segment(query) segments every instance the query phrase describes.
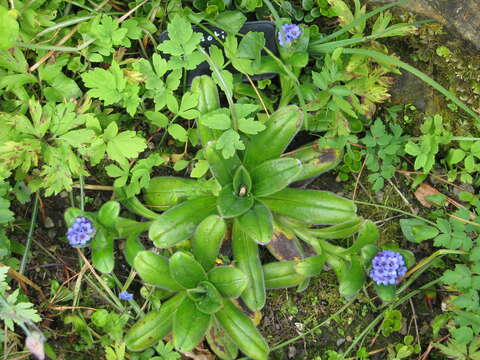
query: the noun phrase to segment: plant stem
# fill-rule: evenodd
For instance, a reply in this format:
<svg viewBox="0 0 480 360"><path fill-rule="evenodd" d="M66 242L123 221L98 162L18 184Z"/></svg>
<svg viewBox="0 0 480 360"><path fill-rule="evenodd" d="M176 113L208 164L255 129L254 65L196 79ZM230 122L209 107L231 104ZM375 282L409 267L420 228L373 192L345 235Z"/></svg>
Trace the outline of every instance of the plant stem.
<svg viewBox="0 0 480 360"><path fill-rule="evenodd" d="M427 219L409 212L392 207L386 206L387 205L375 204L361 201L357 200L354 200L355 203L362 205L372 206L398 212L418 219L430 224L431 225L436 227L437 225L436 223Z"/></svg>
<svg viewBox="0 0 480 360"><path fill-rule="evenodd" d="M31 221L24 252L22 258L20 266L19 271L20 274L24 274L27 263L32 241L34 229L35 229L36 222L38 213L39 197L38 193L35 194L34 206L33 208Z"/></svg>
<svg viewBox="0 0 480 360"><path fill-rule="evenodd" d="M85 205L84 202L84 180L83 175L80 175L79 179L80 185L80 208L83 213Z"/></svg>

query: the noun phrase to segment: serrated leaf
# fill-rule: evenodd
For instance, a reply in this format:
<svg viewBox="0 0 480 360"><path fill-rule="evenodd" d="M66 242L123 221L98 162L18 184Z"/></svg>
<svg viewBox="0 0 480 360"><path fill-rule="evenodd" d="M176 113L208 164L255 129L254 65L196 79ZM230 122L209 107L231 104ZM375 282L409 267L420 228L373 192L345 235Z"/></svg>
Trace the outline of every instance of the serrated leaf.
<svg viewBox="0 0 480 360"><path fill-rule="evenodd" d="M244 150L246 145L242 142L238 133L232 129L229 129L222 134L218 140L216 145L216 149L222 150L222 154L225 159L231 158L235 153L236 150Z"/></svg>
<svg viewBox="0 0 480 360"><path fill-rule="evenodd" d="M243 118L238 121L239 130L247 134L254 135L255 135L262 131L266 128L264 124L259 121L257 121L252 118Z"/></svg>
<svg viewBox="0 0 480 360"><path fill-rule="evenodd" d="M147 146L144 138L140 137L136 135L135 131L125 131L118 134L108 142L106 150L108 155L110 159L114 160L120 163L124 162L127 159L137 158L140 153L145 150Z"/></svg>

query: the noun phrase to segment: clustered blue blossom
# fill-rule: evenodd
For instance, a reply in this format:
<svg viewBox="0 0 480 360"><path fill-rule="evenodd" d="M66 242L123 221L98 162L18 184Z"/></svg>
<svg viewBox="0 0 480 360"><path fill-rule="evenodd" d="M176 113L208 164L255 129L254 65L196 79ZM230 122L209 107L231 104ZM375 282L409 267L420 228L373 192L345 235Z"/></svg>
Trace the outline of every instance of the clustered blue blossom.
<svg viewBox="0 0 480 360"><path fill-rule="evenodd" d="M84 217L77 217L72 225L68 229L67 233L67 237L68 241L71 246L84 246L95 234L95 228L90 220Z"/></svg>
<svg viewBox="0 0 480 360"><path fill-rule="evenodd" d="M370 271L370 276L376 284L381 285L392 285L397 284L406 273L408 268L405 265L405 261L400 253L389 250L385 250L380 252L376 255L372 261L372 267Z"/></svg>
<svg viewBox="0 0 480 360"><path fill-rule="evenodd" d="M124 292L119 293L119 298L122 300L132 300L133 298L133 294L132 294L127 291L122 291Z"/></svg>
<svg viewBox="0 0 480 360"><path fill-rule="evenodd" d="M278 38L279 44L284 47L286 43L290 43L295 40L301 36L302 32L301 28L298 25L294 24L284 24L281 32L280 30L278 34Z"/></svg>

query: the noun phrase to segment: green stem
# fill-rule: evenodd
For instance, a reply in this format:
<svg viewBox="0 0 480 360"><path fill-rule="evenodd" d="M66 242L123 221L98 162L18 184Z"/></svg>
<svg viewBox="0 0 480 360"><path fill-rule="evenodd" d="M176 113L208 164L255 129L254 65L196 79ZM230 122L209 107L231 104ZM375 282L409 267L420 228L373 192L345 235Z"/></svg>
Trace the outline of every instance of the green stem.
<svg viewBox="0 0 480 360"><path fill-rule="evenodd" d="M438 278L420 287L419 289L415 290L401 298L395 302L391 304L384 304L383 308L387 307L390 309L394 309L418 294L423 290L428 288L439 282L441 278ZM357 336L349 347L343 355L345 358L349 354L362 339L381 321L384 315L383 316L383 312L375 318L362 332L359 336Z"/></svg>
<svg viewBox="0 0 480 360"><path fill-rule="evenodd" d="M362 49L343 48L343 53L348 54L357 54L366 56L379 61L399 67L411 73L435 89L466 112L476 120L476 126L480 128L480 115L476 113L466 105L457 97L447 89L431 78L414 67L400 60L377 51Z"/></svg>
<svg viewBox="0 0 480 360"><path fill-rule="evenodd" d="M216 75L220 86L224 92L228 102L231 114L232 120L232 127L237 133L239 128L238 119L234 108L233 95L231 91L221 73L219 68L216 65L211 58L204 49L200 46L198 46L198 50L204 55L211 68Z"/></svg>
<svg viewBox="0 0 480 360"><path fill-rule="evenodd" d="M67 52L77 52L87 47L91 44L97 39L93 38L86 41L82 44L76 47L57 46L47 45L40 45L20 42L16 42L16 46L36 50L58 51Z"/></svg>
<svg viewBox="0 0 480 360"><path fill-rule="evenodd" d="M84 200L84 180L83 175L80 175L79 181L80 185L80 209L83 213L85 207Z"/></svg>
<svg viewBox="0 0 480 360"><path fill-rule="evenodd" d="M88 15L90 16L85 16L76 18L61 22L45 29L35 35L36 38L44 35L50 32L66 27L80 23L93 18L96 16L94 15Z"/></svg>
<svg viewBox="0 0 480 360"><path fill-rule="evenodd" d="M357 200L354 200L355 203L362 205L372 206L389 210L397 212L416 218L425 222L433 226L437 227L437 224L434 222L422 217L409 212L392 207L386 206L387 205L376 204L365 202Z"/></svg>
<svg viewBox="0 0 480 360"><path fill-rule="evenodd" d="M38 212L39 198L39 194L35 192L35 197L34 204L31 221L24 252L22 258L20 266L19 271L20 274L24 274L27 263L33 237L33 233L35 228Z"/></svg>
<svg viewBox="0 0 480 360"><path fill-rule="evenodd" d="M400 0L390 4L385 5L374 10L368 13L363 16L358 18L351 23L343 27L339 30L329 35L322 38L315 42L319 44L327 42L332 39L336 38L352 29L356 26L374 16L390 8L398 5L402 3L410 1L411 0Z"/></svg>

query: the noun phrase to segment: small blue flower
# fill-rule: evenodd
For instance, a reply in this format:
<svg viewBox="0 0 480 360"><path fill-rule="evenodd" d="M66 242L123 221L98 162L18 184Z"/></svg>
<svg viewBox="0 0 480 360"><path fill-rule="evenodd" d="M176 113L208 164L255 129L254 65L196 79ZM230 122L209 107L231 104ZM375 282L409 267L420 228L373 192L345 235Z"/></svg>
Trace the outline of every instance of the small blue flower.
<svg viewBox="0 0 480 360"><path fill-rule="evenodd" d="M127 291L122 291L124 292L119 293L119 298L122 300L132 300L133 298L133 294L132 294Z"/></svg>
<svg viewBox="0 0 480 360"><path fill-rule="evenodd" d="M380 252L376 255L372 261L372 267L369 274L375 283L379 285L392 285L397 284L406 273L408 268L405 265L405 261L400 253L389 250L385 250Z"/></svg>
<svg viewBox="0 0 480 360"><path fill-rule="evenodd" d="M71 246L84 246L90 239L94 237L95 233L95 228L90 220L84 217L77 217L72 225L68 229L67 234L67 238Z"/></svg>
<svg viewBox="0 0 480 360"><path fill-rule="evenodd" d="M294 24L284 24L281 31L279 31L278 36L278 40L280 45L283 46L297 39L301 36L302 32L301 28L298 25Z"/></svg>

